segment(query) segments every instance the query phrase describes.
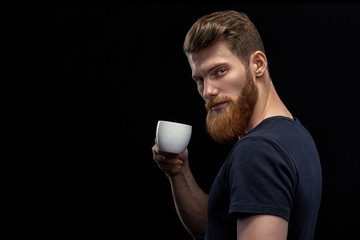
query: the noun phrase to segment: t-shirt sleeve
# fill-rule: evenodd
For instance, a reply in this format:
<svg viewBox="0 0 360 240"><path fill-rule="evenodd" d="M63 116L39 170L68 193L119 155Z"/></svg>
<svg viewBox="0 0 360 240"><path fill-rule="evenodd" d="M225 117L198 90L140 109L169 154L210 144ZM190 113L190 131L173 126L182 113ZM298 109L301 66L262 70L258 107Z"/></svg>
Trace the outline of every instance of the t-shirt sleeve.
<svg viewBox="0 0 360 240"><path fill-rule="evenodd" d="M230 195L230 203L229 214L243 213L248 214L266 214L279 216L289 221L291 208L293 203L294 195L294 186L296 182L294 169L288 156L282 150L279 146L265 138L259 137L255 137L246 139L235 147L231 155L232 160L229 166L229 171L228 175Z"/></svg>

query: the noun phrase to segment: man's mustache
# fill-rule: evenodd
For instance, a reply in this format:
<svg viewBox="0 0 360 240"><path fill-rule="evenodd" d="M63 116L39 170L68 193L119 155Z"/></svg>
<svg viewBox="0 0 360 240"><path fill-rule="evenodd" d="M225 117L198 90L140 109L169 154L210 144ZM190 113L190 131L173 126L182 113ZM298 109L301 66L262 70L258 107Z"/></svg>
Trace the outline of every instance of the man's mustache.
<svg viewBox="0 0 360 240"><path fill-rule="evenodd" d="M206 111L209 112L212 108L213 107L219 104L226 102L230 102L233 100L227 97L219 97L217 98L211 99L206 102L205 105Z"/></svg>

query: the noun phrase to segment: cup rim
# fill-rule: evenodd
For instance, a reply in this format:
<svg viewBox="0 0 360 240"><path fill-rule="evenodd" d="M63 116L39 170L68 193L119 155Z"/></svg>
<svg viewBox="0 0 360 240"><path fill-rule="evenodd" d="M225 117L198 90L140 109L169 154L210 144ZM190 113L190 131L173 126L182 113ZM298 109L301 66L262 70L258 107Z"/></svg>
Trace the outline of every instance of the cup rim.
<svg viewBox="0 0 360 240"><path fill-rule="evenodd" d="M183 123L170 121L164 120L158 120L158 123L162 122L167 123L178 125L186 126L191 127L193 127L191 125Z"/></svg>

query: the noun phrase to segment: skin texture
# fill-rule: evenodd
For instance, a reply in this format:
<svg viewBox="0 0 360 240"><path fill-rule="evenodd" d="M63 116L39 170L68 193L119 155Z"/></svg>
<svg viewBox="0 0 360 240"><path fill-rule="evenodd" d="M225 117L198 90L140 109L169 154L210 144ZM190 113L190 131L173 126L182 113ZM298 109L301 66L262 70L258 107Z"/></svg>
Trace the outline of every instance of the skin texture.
<svg viewBox="0 0 360 240"><path fill-rule="evenodd" d="M270 78L267 66L267 60L265 54L260 51L254 52L251 56L249 65L245 66L236 55L231 52L224 41L219 41L214 44L197 52L198 53L188 54L189 63L192 70L192 76L197 85L198 92L204 100L206 104L212 101L216 104L208 106L210 114L216 114L229 106L226 102L216 103L216 99L229 98L236 102L243 88L247 78L246 68L251 74L251 79L257 88L258 94L257 100L245 130L246 132L250 130L266 118L277 116L293 117L282 102L277 94ZM153 153L153 157L159 168L165 172L170 182L176 209L180 219L187 230L195 239L203 237L206 229L207 205L208 195L201 190L197 184L191 172L188 161L188 151L178 155L171 155L159 152L156 142L152 149ZM288 224L286 220L279 217L267 215L251 215L246 217L242 217L237 220L237 239L286 239Z"/></svg>

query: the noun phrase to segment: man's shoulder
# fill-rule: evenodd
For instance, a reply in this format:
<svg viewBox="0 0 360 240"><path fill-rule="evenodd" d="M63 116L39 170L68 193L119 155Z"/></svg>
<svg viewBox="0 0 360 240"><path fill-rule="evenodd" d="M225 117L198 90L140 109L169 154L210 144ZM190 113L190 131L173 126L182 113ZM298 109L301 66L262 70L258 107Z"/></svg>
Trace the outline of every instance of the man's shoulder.
<svg viewBox="0 0 360 240"><path fill-rule="evenodd" d="M265 160L270 163L271 162L275 164L284 163L294 170L300 166L306 167L309 166L315 162L319 162L319 157L315 143L310 134L301 124L298 119L293 120L281 117L278 117L266 120L261 123L255 128L236 143L229 157L229 163L242 162L248 161L251 164L256 164L251 162L253 161L260 162L261 160Z"/></svg>
<svg viewBox="0 0 360 240"><path fill-rule="evenodd" d="M289 150L298 144L305 144L308 142L313 140L310 134L297 118L293 119L288 118L278 116L280 117L272 117L264 120L260 123L246 135L238 143L240 148L245 147L250 147L248 146L251 142L254 147L259 148L263 145L267 146L268 145L284 148ZM259 145L258 147L255 145Z"/></svg>
<svg viewBox="0 0 360 240"><path fill-rule="evenodd" d="M272 118L266 119L257 126L235 144L229 156L230 161L237 159L243 161L261 158L265 158L272 161L282 159L281 161L289 161L292 150L293 143L306 142L303 140L299 140L299 135L301 135L301 124L299 127L299 122L283 117L274 117Z"/></svg>
<svg viewBox="0 0 360 240"><path fill-rule="evenodd" d="M270 149L278 148L277 143L270 137L264 134L255 134L257 135L253 135L247 136L241 139L237 142L233 148L232 153L238 153L244 156L244 154L254 154L263 152L267 152Z"/></svg>
<svg viewBox="0 0 360 240"><path fill-rule="evenodd" d="M251 137L252 136L265 136L269 137L281 135L288 135L293 132L296 131L302 131L303 127L300 122L299 119L295 118L293 119L286 117L278 116L274 116L276 117L272 117L265 119L261 122L245 136Z"/></svg>

